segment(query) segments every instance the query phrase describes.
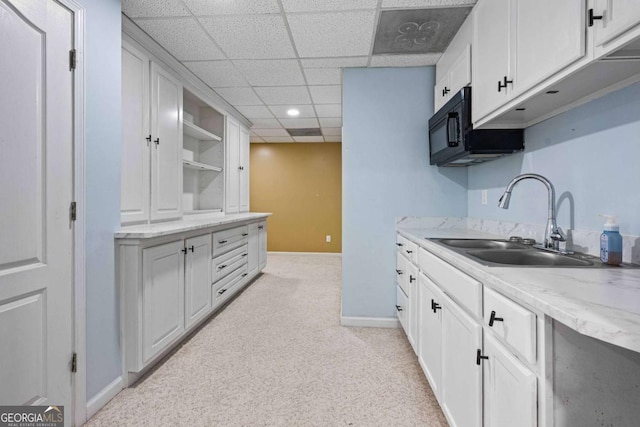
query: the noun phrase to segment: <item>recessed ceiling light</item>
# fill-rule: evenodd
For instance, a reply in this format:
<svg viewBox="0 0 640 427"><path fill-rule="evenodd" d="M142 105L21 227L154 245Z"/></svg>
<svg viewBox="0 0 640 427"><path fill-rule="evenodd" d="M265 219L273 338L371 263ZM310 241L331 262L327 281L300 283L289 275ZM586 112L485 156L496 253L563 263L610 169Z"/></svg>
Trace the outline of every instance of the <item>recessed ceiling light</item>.
<svg viewBox="0 0 640 427"><path fill-rule="evenodd" d="M287 112L288 115L294 117L299 115L300 113L301 112L297 109L289 109Z"/></svg>

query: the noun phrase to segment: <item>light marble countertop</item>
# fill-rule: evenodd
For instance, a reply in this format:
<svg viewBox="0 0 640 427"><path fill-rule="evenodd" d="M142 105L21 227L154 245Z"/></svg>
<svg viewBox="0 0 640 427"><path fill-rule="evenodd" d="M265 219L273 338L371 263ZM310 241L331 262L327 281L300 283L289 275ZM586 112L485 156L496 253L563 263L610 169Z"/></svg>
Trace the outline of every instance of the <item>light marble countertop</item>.
<svg viewBox="0 0 640 427"><path fill-rule="evenodd" d="M186 216L180 220L151 224L146 224L126 226L122 227L115 232L115 238L120 239L139 239L159 237L172 234L213 227L245 221L267 218L272 213L251 213L229 214L219 214L200 215Z"/></svg>
<svg viewBox="0 0 640 427"><path fill-rule="evenodd" d="M640 269L623 268L599 269L589 268L491 267L485 266L427 239L432 238L506 238L493 234L464 228L459 225L449 228L432 228L398 224L396 229L402 234L422 247L488 286L515 300L538 310L560 322L585 335L635 351L640 353Z"/></svg>

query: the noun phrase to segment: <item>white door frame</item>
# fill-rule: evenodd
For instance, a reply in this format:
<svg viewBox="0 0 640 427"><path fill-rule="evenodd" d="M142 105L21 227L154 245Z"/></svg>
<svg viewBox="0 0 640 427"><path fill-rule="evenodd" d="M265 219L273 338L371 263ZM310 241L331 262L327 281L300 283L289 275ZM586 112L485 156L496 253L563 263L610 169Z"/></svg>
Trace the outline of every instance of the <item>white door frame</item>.
<svg viewBox="0 0 640 427"><path fill-rule="evenodd" d="M55 0L73 12L73 21L74 25L73 44L76 51L76 67L74 71L73 123L73 149L74 155L73 188L77 209L76 219L74 227L74 260L73 273L74 291L73 336L74 350L77 355L77 371L73 379L73 409L67 412L68 416L72 416L72 424L80 426L86 422L86 292L85 251L85 229L86 225L85 206L85 8L75 0Z"/></svg>

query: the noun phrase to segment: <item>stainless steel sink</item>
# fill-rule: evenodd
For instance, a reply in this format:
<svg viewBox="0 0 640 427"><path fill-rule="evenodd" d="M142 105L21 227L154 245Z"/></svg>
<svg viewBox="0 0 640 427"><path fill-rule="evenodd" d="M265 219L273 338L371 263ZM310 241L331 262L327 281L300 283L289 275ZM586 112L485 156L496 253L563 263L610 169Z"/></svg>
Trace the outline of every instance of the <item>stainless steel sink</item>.
<svg viewBox="0 0 640 427"><path fill-rule="evenodd" d="M522 266L579 267L592 267L596 264L589 260L590 256L582 255L575 256L571 255L564 255L533 249L525 250L474 250L466 252L468 255L489 263Z"/></svg>
<svg viewBox="0 0 640 427"><path fill-rule="evenodd" d="M527 249L530 247L523 244L501 240L468 239L438 239L439 242L443 244L451 247L469 249L503 249L507 250L514 249Z"/></svg>

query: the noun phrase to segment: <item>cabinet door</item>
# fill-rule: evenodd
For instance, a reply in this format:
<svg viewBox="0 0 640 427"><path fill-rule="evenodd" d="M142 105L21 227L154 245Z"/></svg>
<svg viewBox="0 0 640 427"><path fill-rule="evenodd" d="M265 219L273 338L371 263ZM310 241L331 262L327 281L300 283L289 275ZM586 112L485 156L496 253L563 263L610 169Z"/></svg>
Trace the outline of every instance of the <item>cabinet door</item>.
<svg viewBox="0 0 640 427"><path fill-rule="evenodd" d="M601 46L612 41L617 37L640 23L640 1L636 0L598 0L594 9L594 15L602 15L604 19L594 21L595 35L595 42L596 46Z"/></svg>
<svg viewBox="0 0 640 427"><path fill-rule="evenodd" d="M408 261L406 262L407 269L407 278L408 300L407 304L408 308L408 339L415 352L417 353L417 344L418 336L417 332L418 326L417 312L418 292L418 269L412 262Z"/></svg>
<svg viewBox="0 0 640 427"><path fill-rule="evenodd" d="M248 273L250 277L258 273L259 265L260 241L260 234L259 223L248 224L248 257L247 261L248 267Z"/></svg>
<svg viewBox="0 0 640 427"><path fill-rule="evenodd" d="M473 84L472 109L473 121L478 121L508 101L508 93L511 89L510 85L505 89L498 90L498 82L502 82L505 76L511 81L510 58L511 0L481 0L476 5L474 11L475 16L473 54Z"/></svg>
<svg viewBox="0 0 640 427"><path fill-rule="evenodd" d="M267 223L268 222L264 221L259 223L258 227L259 231L259 271L266 267L267 261Z"/></svg>
<svg viewBox="0 0 640 427"><path fill-rule="evenodd" d="M462 88L471 84L471 46L467 45L454 62L449 72L449 77L450 91L449 96L461 90Z"/></svg>
<svg viewBox="0 0 640 427"><path fill-rule="evenodd" d="M239 163L240 167L239 172L239 212L249 212L249 192L250 152L250 135L248 130L240 125L239 152Z"/></svg>
<svg viewBox="0 0 640 427"><path fill-rule="evenodd" d="M168 346L175 339L181 335L184 329L184 250L183 240L178 241L143 250L142 319L143 349L143 363L147 363L150 359Z"/></svg>
<svg viewBox="0 0 640 427"><path fill-rule="evenodd" d="M183 136L182 123L182 85L171 75L155 64L151 62L151 94L152 98L151 107L152 152L151 157L151 220L158 220L176 219L182 217L182 140Z"/></svg>
<svg viewBox="0 0 640 427"><path fill-rule="evenodd" d="M515 62L514 91L520 93L531 88L536 84L567 67L584 56L586 51L585 29L586 23L585 17L586 5L584 1L528 0L516 0L515 45Z"/></svg>
<svg viewBox="0 0 640 427"><path fill-rule="evenodd" d="M489 358L483 361L484 379L484 426L489 427L508 427L512 426L533 427L537 426L537 386L536 375L528 369L488 334L485 338L484 355Z"/></svg>
<svg viewBox="0 0 640 427"><path fill-rule="evenodd" d="M482 328L453 302L448 298L443 302L442 327L442 391L441 398L442 407L452 427L478 427L482 425L482 367L476 364L477 349L482 349Z"/></svg>
<svg viewBox="0 0 640 427"><path fill-rule="evenodd" d="M442 322L441 324L442 309L441 309L444 298L443 294L439 291L435 284L423 274L420 274L418 285L418 331L419 335L418 344L418 360L428 380L435 395L439 398L441 391L442 338Z"/></svg>
<svg viewBox="0 0 640 427"><path fill-rule="evenodd" d="M239 212L239 165L240 126L235 120L227 115L226 134L226 174L225 199L226 213L235 213Z"/></svg>
<svg viewBox="0 0 640 427"><path fill-rule="evenodd" d="M187 329L211 311L211 287L212 283L211 274L211 261L212 257L211 246L211 234L207 234L185 240L186 253L185 274L185 326Z"/></svg>
<svg viewBox="0 0 640 427"><path fill-rule="evenodd" d="M136 49L123 43L122 52L122 149L121 158L122 162L121 175L121 220L122 224L145 221L149 219L149 195L150 139L149 106L149 58Z"/></svg>
<svg viewBox="0 0 640 427"><path fill-rule="evenodd" d="M446 90L450 90L449 85L449 74L448 70L436 84L434 88L434 112L437 112L446 102L449 98L450 93Z"/></svg>

